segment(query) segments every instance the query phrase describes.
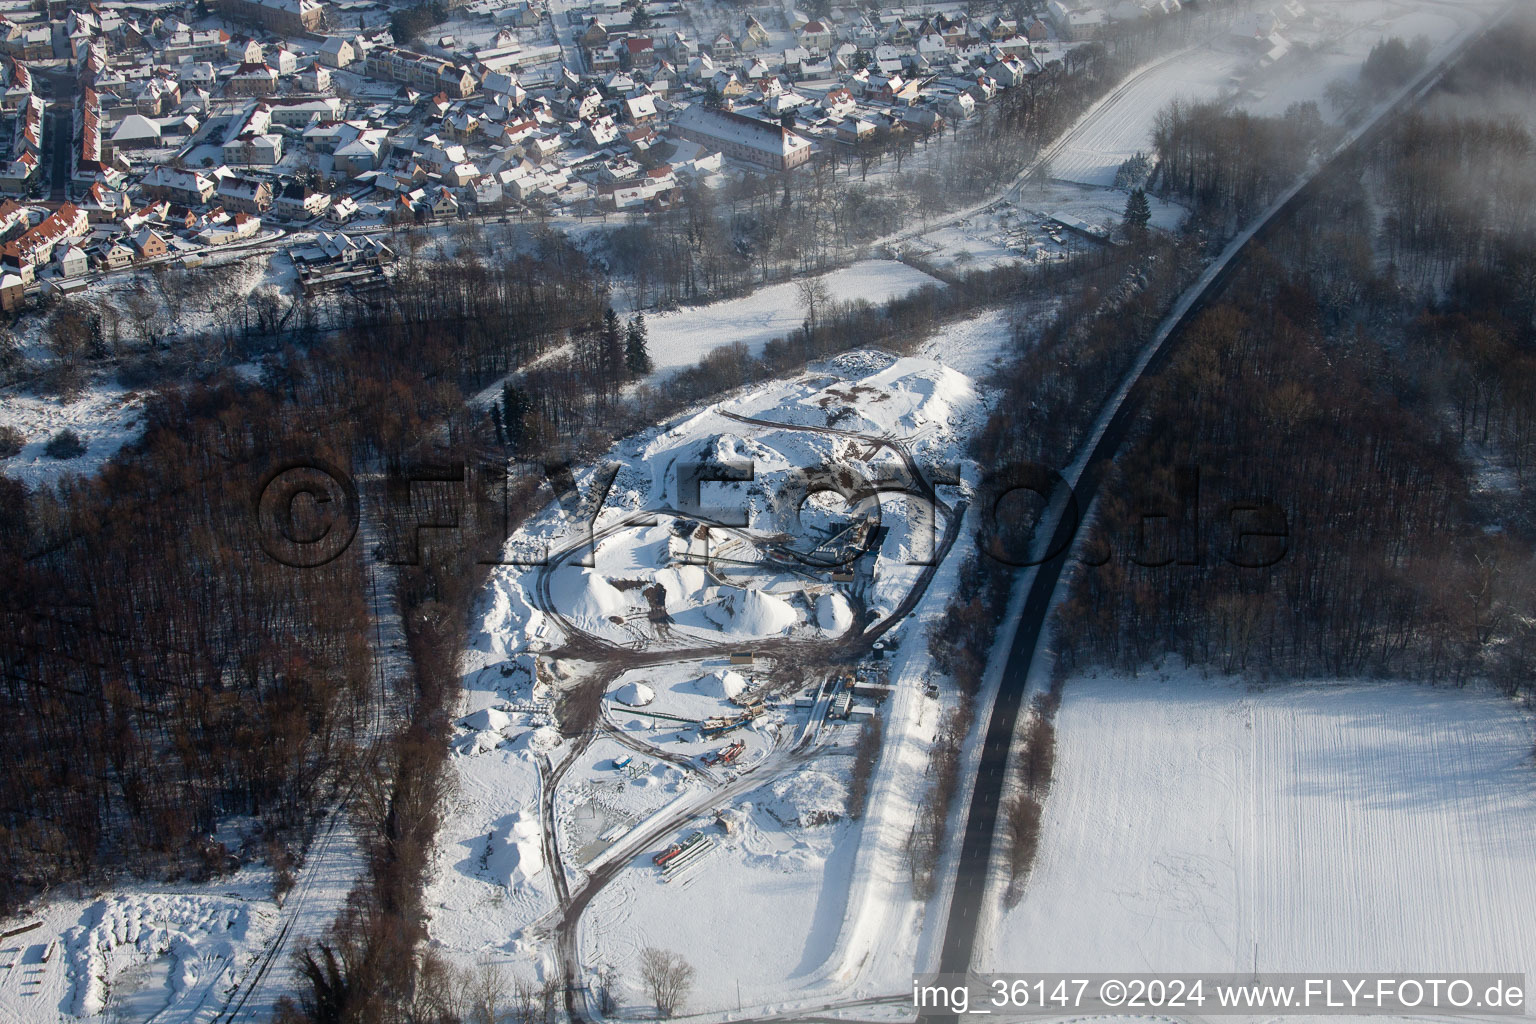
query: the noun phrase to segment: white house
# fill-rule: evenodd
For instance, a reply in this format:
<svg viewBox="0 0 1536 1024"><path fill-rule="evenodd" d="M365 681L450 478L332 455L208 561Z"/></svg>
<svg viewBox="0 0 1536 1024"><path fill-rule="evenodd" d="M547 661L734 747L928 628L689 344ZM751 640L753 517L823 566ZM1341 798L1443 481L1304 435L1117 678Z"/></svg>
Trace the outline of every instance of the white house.
<svg viewBox="0 0 1536 1024"><path fill-rule="evenodd" d="M259 218L249 214L241 213L235 215L229 222L209 227L197 236L198 240L207 246L220 246L253 237L260 232L261 222Z"/></svg>
<svg viewBox="0 0 1536 1024"><path fill-rule="evenodd" d="M952 98L945 104L944 111L945 115L956 120L961 120L973 116L975 109L975 101L969 93L962 91Z"/></svg>
<svg viewBox="0 0 1536 1024"><path fill-rule="evenodd" d="M357 59L357 53L352 43L345 38L332 36L326 38L321 44L317 55L320 62L328 67L338 69L347 67Z"/></svg>
<svg viewBox="0 0 1536 1024"><path fill-rule="evenodd" d="M317 61L312 63L297 76L299 87L305 91L319 93L328 92L331 87L331 70Z"/></svg>
<svg viewBox="0 0 1536 1024"><path fill-rule="evenodd" d="M88 258L83 248L76 244L71 244L55 252L55 259L59 266L59 273L66 278L73 278L83 274L88 270L89 264Z"/></svg>
<svg viewBox="0 0 1536 1024"><path fill-rule="evenodd" d="M346 224L358 215L360 209L356 201L349 196L344 196L331 202L326 213L326 220L330 223L338 225Z"/></svg>

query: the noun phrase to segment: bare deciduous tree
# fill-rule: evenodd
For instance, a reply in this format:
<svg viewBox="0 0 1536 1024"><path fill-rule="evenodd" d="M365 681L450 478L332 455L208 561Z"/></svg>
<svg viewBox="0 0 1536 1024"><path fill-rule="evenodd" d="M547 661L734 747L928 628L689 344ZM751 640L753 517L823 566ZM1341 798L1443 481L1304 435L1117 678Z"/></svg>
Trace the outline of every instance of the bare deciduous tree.
<svg viewBox="0 0 1536 1024"><path fill-rule="evenodd" d="M465 993L462 1001L466 1011L466 1024L500 1024L509 1017L509 987L503 970L495 964L485 963L478 966L465 980Z"/></svg>
<svg viewBox="0 0 1536 1024"><path fill-rule="evenodd" d="M796 286L797 296L809 327L813 330L817 327L832 301L829 289L820 277L808 277L799 281Z"/></svg>
<svg viewBox="0 0 1536 1024"><path fill-rule="evenodd" d="M647 947L640 952L640 973L642 981L662 1017L670 1018L683 1003L691 988L695 969L676 953L654 947Z"/></svg>

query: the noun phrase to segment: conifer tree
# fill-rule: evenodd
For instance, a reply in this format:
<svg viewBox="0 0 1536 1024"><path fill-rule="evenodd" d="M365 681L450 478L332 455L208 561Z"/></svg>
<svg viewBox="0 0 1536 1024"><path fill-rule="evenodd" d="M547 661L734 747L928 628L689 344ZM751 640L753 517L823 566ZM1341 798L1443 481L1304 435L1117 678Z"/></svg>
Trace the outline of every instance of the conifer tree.
<svg viewBox="0 0 1536 1024"><path fill-rule="evenodd" d="M654 365L648 350L648 335L643 313L638 313L629 322L627 327L625 351L627 369L631 377L641 377L650 373Z"/></svg>

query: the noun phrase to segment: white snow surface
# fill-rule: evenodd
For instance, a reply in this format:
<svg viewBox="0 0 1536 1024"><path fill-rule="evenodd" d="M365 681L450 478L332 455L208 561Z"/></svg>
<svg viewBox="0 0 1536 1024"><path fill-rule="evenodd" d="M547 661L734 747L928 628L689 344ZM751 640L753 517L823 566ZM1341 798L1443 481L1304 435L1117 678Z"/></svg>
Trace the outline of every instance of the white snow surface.
<svg viewBox="0 0 1536 1024"><path fill-rule="evenodd" d="M1084 117L1060 143L1051 162L1052 177L1099 187L1112 186L1118 165L1139 151L1152 154L1151 132L1157 115L1173 99L1196 101L1223 99L1262 115L1280 115L1292 102L1317 102L1325 119L1339 115L1324 98L1328 85L1335 81L1353 82L1372 46L1393 35L1410 42L1421 35L1430 41L1432 58L1459 40L1460 34L1498 4L1485 0L1445 3L1426 0L1314 0L1301 6L1302 18L1283 17L1278 35L1291 45L1288 53L1272 64L1265 65L1262 49L1234 38L1231 29L1218 29L1205 43L1143 68ZM1280 4L1264 10L1284 13Z"/></svg>
<svg viewBox="0 0 1536 1024"><path fill-rule="evenodd" d="M36 923L40 926L0 942L0 1022L144 1020L154 1016L197 1024L210 1024L222 1011L231 988L242 980L275 930L277 907L262 894L271 881L267 872L252 871L209 886L179 886L177 892L154 887L125 886L97 898L58 900L0 923L5 931Z"/></svg>
<svg viewBox="0 0 1536 1024"><path fill-rule="evenodd" d="M878 503L885 538L876 555L863 557L857 585L764 562L776 544L810 549L869 510L854 504L806 505L804 527L782 491L804 470L840 464L889 479L905 468L894 440L924 465L958 463L969 487L980 472L962 456L964 443L987 415L987 396L966 373L988 374L1013 343L1009 319L989 313L939 332L911 358L874 350L844 353L794 378L755 385L617 444L607 456L620 467L601 509L548 507L508 539L507 555L534 561L548 552L562 559L555 570L506 565L492 573L462 668L467 689L453 765L458 777L427 889L431 938L463 964L505 959L540 972L553 969L547 939L555 903L550 864L522 876L494 860L511 827L547 805L554 817L539 826L557 845L572 893L614 856L633 859L594 898L579 924L582 963L631 969L625 951L668 937L709 979L689 1008L722 1012L735 1005L734 978L755 1006L791 997L807 1001L898 974L915 947L921 911L910 898L899 854L910 826L907 796L876 824L844 822L846 766L784 764L785 753L809 726L804 713L786 701L725 737L703 737L696 722L741 713L733 698L777 675L771 656L736 671L726 657L761 636L824 641L870 621L855 604L893 609L922 571L900 562L932 547L933 527L901 496ZM575 630L622 649L679 649L679 660L631 668L608 681L601 736L538 756L524 737L533 724L519 713L537 676L550 691L588 679L592 666L562 654L544 662ZM635 835L700 813L673 838L705 826L718 843L688 875L662 882L650 858L658 843L635 844ZM702 522L742 516L743 526L709 525L680 513L679 465L737 465L752 462L752 480L701 485ZM918 693L896 703L890 736L904 766L918 771L935 723ZM862 892L905 918L902 936L877 936L888 916L849 915L848 888L857 877ZM707 908L729 901L742 922L740 936L722 945ZM945 601L954 574L946 567L911 628L922 630ZM705 764L702 756L740 741L746 746L730 765ZM832 725L840 758L850 757L857 726ZM849 970L844 950L865 961L873 941L882 964ZM863 839L873 835L873 862L854 873ZM593 493L593 471L579 470L575 482L583 499ZM555 765L563 772L550 801L540 796ZM719 810L737 823L730 835L710 824ZM514 721L501 725L486 709L504 709Z"/></svg>
<svg viewBox="0 0 1536 1024"><path fill-rule="evenodd" d="M584 964L612 963L632 985L623 998L632 1005L645 1003L635 979L637 951L651 944L677 951L695 967L698 981L686 1007L689 1013L735 1012L739 995L745 1006L772 1005L812 979L835 948L857 838L846 822L807 829L788 829L749 802L740 806L737 834L725 837L717 828L706 831L717 845L680 879L668 880L644 853L597 895L581 920L580 939Z"/></svg>
<svg viewBox="0 0 1536 1024"><path fill-rule="evenodd" d="M1528 712L1492 693L1405 685L1279 685L1264 689L1176 674L1171 678L1069 680L1059 714L1055 779L1044 810L1041 847L1021 903L1003 919L983 969L1049 971L1247 972L1536 970L1536 875L1536 775L1531 762L1533 730Z"/></svg>
<svg viewBox="0 0 1536 1024"><path fill-rule="evenodd" d="M811 769L802 769L775 782L771 787L771 799L765 802L764 809L782 824L803 827L813 827L828 824L842 818L846 813L848 790L845 783L827 772Z"/></svg>
<svg viewBox="0 0 1536 1024"><path fill-rule="evenodd" d="M654 380L693 364L714 349L736 343L745 344L754 355L773 337L784 337L802 325L805 316L794 281L763 287L744 297L647 316L649 350L655 365ZM819 276L833 299L842 302L862 300L878 304L926 285L943 285L937 279L897 261L872 258Z"/></svg>
<svg viewBox="0 0 1536 1024"><path fill-rule="evenodd" d="M89 387L78 396L67 401L37 396L11 389L0 393L0 425L12 426L23 434L25 445L19 454L0 460L0 472L33 488L54 483L69 474L92 475L122 447L142 430L143 396L115 385L102 384ZM62 460L49 457L43 450L50 439L65 427L73 430L85 444L87 450L78 458Z"/></svg>
<svg viewBox="0 0 1536 1024"><path fill-rule="evenodd" d="M1067 135L1050 164L1050 175L1061 180L1106 187L1112 185L1119 165L1139 151L1152 153L1151 132L1157 114L1173 99L1206 100L1220 96L1240 62L1236 54L1202 48L1189 51L1139 72L1094 110Z"/></svg>

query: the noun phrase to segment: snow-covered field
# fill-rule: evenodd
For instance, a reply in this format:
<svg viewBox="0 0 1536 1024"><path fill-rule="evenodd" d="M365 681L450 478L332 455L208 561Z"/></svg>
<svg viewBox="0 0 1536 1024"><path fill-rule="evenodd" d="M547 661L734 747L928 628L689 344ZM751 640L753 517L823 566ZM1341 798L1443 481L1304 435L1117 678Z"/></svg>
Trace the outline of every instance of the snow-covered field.
<svg viewBox="0 0 1536 1024"><path fill-rule="evenodd" d="M19 454L0 461L0 471L33 487L54 482L66 474L92 475L138 432L142 422L142 396L116 385L97 385L68 402L10 390L0 394L0 425L12 426L23 434L26 444ZM51 458L43 451L49 440L65 427L74 431L86 445L86 453L76 458L63 460Z"/></svg>
<svg viewBox="0 0 1536 1024"><path fill-rule="evenodd" d="M647 317L650 350L658 379L692 364L717 347L741 342L756 354L772 338L786 336L802 324L806 314L799 301L796 283L790 282L763 287L744 297ZM835 301L865 300L877 304L929 284L939 284L934 278L895 260L866 260L820 276Z"/></svg>
<svg viewBox="0 0 1536 1024"><path fill-rule="evenodd" d="M1230 86L1230 79L1241 62L1233 53L1201 48L1184 53L1133 76L1071 131L1057 150L1049 168L1052 178L1105 187L1112 185L1119 165L1139 151L1151 153L1151 132L1156 115L1171 101L1180 97L1196 100L1214 99Z"/></svg>
<svg viewBox="0 0 1536 1024"><path fill-rule="evenodd" d="M727 836L714 833L718 845L681 879L664 876L645 854L598 895L582 920L583 958L587 964L608 964L634 980L636 952L649 945L680 952L699 972L698 995L688 1003L689 1012L704 1013L737 1010L738 988L743 1007L771 1006L816 973L833 951L844 907L857 834L848 822L787 827L768 810L782 803L770 787L752 792L737 808L737 833ZM644 1005L645 996L632 981L625 1003ZM790 786L805 781L791 777Z"/></svg>
<svg viewBox="0 0 1536 1024"><path fill-rule="evenodd" d="M1003 919L985 967L1017 971L1252 972L1479 970L1536 972L1536 772L1532 763L1533 730L1529 715L1508 701L1485 692L1385 684L1275 686L1269 689L1177 676L1069 680L1059 715L1056 778L1045 808L1041 848L1021 903Z"/></svg>
<svg viewBox="0 0 1536 1024"><path fill-rule="evenodd" d="M1430 42L1432 56L1448 48L1485 13L1498 6L1490 0L1450 3L1439 0L1315 0L1304 5L1302 18L1283 17L1278 34L1290 44L1289 51L1267 67L1257 46L1239 41L1232 32L1219 29L1206 45L1183 52L1137 73L1087 115L1060 143L1049 167L1054 178L1100 187L1112 186L1118 166L1137 152L1152 152L1151 133L1157 114L1173 99L1196 101L1226 98L1259 114L1278 115L1294 102L1317 102L1325 119L1337 114L1324 99L1328 85L1339 79L1352 83L1372 46L1393 35L1410 41L1422 35ZM1250 16L1239 15L1239 27L1249 24Z"/></svg>

